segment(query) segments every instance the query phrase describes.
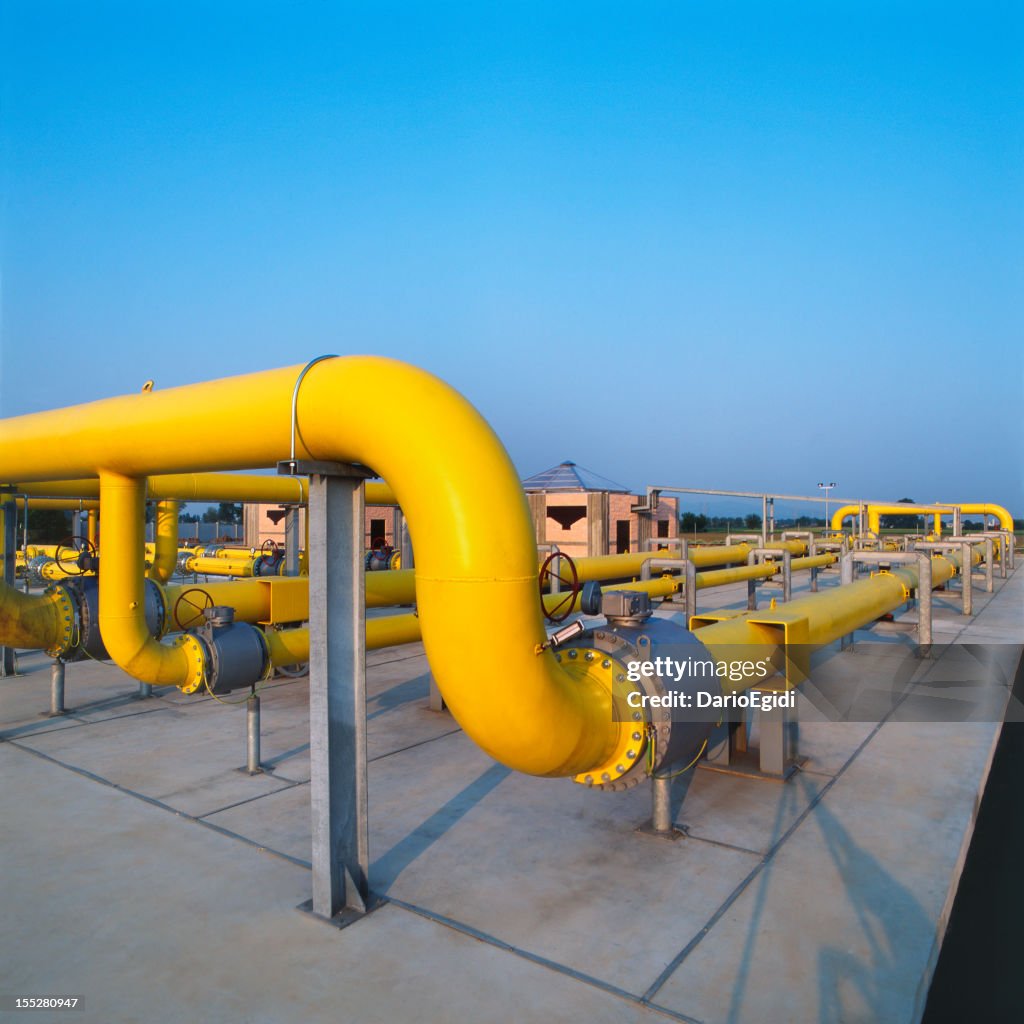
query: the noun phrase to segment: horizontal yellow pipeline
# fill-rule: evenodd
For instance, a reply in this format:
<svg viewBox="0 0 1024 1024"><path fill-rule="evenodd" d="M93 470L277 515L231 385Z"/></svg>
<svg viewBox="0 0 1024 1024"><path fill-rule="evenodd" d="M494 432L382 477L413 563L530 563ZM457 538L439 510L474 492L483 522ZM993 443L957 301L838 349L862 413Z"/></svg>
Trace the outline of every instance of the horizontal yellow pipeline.
<svg viewBox="0 0 1024 1024"><path fill-rule="evenodd" d="M260 623L301 622L308 619L308 577L268 577L219 582L173 584L162 588L169 618L169 631L194 628L202 623L201 609L207 603L203 594L208 594L214 605L234 608L236 620L255 624Z"/></svg>
<svg viewBox="0 0 1024 1024"><path fill-rule="evenodd" d="M420 623L417 615L410 613L366 619L366 648L371 650L421 641ZM270 661L276 667L300 664L309 660L309 630L307 626L294 629L281 630L267 629L265 635Z"/></svg>
<svg viewBox="0 0 1024 1024"><path fill-rule="evenodd" d="M100 509L98 500L79 500L59 498L50 498L34 497L27 499L19 498L16 503L23 508L27 500L30 512L44 510L73 511L87 511Z"/></svg>
<svg viewBox="0 0 1024 1024"><path fill-rule="evenodd" d="M308 498L308 480L304 477L225 473L178 473L151 475L147 481L147 496L149 500L172 499L187 501L221 501L307 504ZM99 481L95 478L42 481L12 484L17 492L32 495L49 495L72 498L93 498L99 496ZM366 484L366 503L372 505L397 505L394 491L386 483L369 480Z"/></svg>
<svg viewBox="0 0 1024 1024"><path fill-rule="evenodd" d="M228 577L253 577L255 557L250 555L240 558L222 558L214 556L195 555L186 559L184 568L186 572L198 574Z"/></svg>
<svg viewBox="0 0 1024 1024"><path fill-rule="evenodd" d="M889 572L879 572L867 578L824 592L809 595L786 603L779 621L806 620L807 630L798 642L810 649L822 647L865 626L897 608L907 600L909 592L918 586L917 566L901 566ZM753 660L775 654L781 645L781 627L753 620L766 618L765 611L751 611L697 629L695 634L716 659L735 660L741 648L744 657ZM932 557L933 587L940 586L955 575L960 563L959 555L951 554ZM975 550L971 557L979 557Z"/></svg>
<svg viewBox="0 0 1024 1024"><path fill-rule="evenodd" d="M607 580L639 575L644 562L652 558L673 557L669 552L650 551L646 552L583 557L574 560L579 582ZM688 549L687 557L695 567L700 568L707 566L745 563L750 552L761 545L741 543L733 545L713 545L703 546L691 545ZM795 555L802 554L808 549L803 541L769 542L769 547L786 549ZM569 577L567 571L562 576Z"/></svg>

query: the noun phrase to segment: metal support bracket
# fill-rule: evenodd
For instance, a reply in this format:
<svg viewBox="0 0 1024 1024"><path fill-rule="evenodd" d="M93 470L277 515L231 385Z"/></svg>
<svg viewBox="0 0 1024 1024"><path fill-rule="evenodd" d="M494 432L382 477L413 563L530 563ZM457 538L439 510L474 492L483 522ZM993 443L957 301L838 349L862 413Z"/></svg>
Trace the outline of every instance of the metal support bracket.
<svg viewBox="0 0 1024 1024"><path fill-rule="evenodd" d="M682 600L684 613L687 617L696 614L696 567L686 558L657 558L645 559L641 566L640 575L641 580L651 580L653 569L676 569L680 570L685 579ZM671 600L678 604L677 595L673 595Z"/></svg>
<svg viewBox="0 0 1024 1024"><path fill-rule="evenodd" d="M699 767L709 770L773 781L786 781L807 759L799 755L799 725L797 709L776 706L768 710L757 711L758 721L759 746L753 749L749 744L749 720L745 718L739 722L724 722L714 729L709 740L705 759L699 762Z"/></svg>
<svg viewBox="0 0 1024 1024"><path fill-rule="evenodd" d="M788 602L791 598L792 568L791 570L792 556L788 548L770 547L757 547L748 553L747 565L754 565L765 561L768 556L782 557L782 602ZM756 587L765 581L750 578L747 582L748 598L748 610L757 610Z"/></svg>
<svg viewBox="0 0 1024 1024"><path fill-rule="evenodd" d="M842 584L852 583L854 578L854 563L877 565L900 564L917 564L919 572L917 593L918 615L917 629L919 657L926 658L930 656L932 644L932 570L930 553L921 549L908 552L853 551L843 556L841 563ZM846 649L848 640L852 646L852 635L841 638L840 649Z"/></svg>

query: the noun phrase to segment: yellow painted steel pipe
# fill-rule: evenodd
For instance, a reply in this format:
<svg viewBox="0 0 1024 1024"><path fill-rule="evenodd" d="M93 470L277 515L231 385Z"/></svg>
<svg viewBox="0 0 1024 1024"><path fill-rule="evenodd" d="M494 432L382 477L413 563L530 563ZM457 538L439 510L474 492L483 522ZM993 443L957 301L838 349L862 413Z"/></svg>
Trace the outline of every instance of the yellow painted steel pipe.
<svg viewBox="0 0 1024 1024"><path fill-rule="evenodd" d="M232 473L177 473L151 475L147 481L147 496L150 500L173 499L184 501L226 501L306 504L308 500L308 479L301 477ZM72 498L96 498L99 494L99 480L93 476L84 478L12 483L16 492L28 494L33 503L36 495ZM366 486L366 503L372 505L398 505L393 489L385 482L367 481Z"/></svg>
<svg viewBox="0 0 1024 1024"><path fill-rule="evenodd" d="M1001 529L1013 532L1014 528L1013 517L1007 509L1000 505L988 503L955 503L955 507L959 508L961 515L967 514L994 515L999 521Z"/></svg>
<svg viewBox="0 0 1024 1024"><path fill-rule="evenodd" d="M809 595L786 603L783 608L742 613L701 627L699 615L693 623L698 638L716 659L735 660L739 650L750 660L773 656L787 641L799 644L808 651L824 646L874 621L899 607L919 585L917 567L908 565L877 573L869 577L828 591ZM960 556L953 552L932 557L932 585L937 587L949 580L959 570ZM741 689L755 684L756 680L730 684L723 678L723 689L732 684ZM971 557L981 557L976 550Z"/></svg>
<svg viewBox="0 0 1024 1024"><path fill-rule="evenodd" d="M99 599L99 627L107 652L118 666L138 680L154 685L174 685L192 691L201 685L205 670L205 653L199 641L189 634L179 634L171 644L163 644L151 636L144 617L144 581L143 569L145 480L105 470L100 473L102 513L108 540L102 559Z"/></svg>
<svg viewBox="0 0 1024 1024"><path fill-rule="evenodd" d="M190 573L228 577L252 577L254 573L254 564L257 556L248 556L241 558L222 558L214 556L194 555L185 560L185 570Z"/></svg>
<svg viewBox="0 0 1024 1024"><path fill-rule="evenodd" d="M45 510L68 511L88 511L93 512L99 509L99 500L90 500L36 497L25 499L19 497L16 503L24 506L27 500L29 511Z"/></svg>
<svg viewBox="0 0 1024 1024"><path fill-rule="evenodd" d="M236 620L251 623L293 623L308 620L308 579L300 577L258 577L234 581L175 584L164 586L163 591L168 615L169 631L192 629L202 624L201 610L205 603L203 593L208 594L214 605L234 608Z"/></svg>
<svg viewBox="0 0 1024 1024"><path fill-rule="evenodd" d="M583 557L573 560L577 570L577 575L580 582L605 580L638 575L644 562L652 558L666 557L666 553L648 552ZM687 557L696 568L734 563L745 563L748 556L759 544L740 543L733 545L688 546ZM808 549L804 541L787 541L769 542L770 547L788 550L795 555L803 554Z"/></svg>
<svg viewBox="0 0 1024 1024"><path fill-rule="evenodd" d="M427 657L453 716L487 753L514 769L532 774L563 777L596 770L617 778L615 753L629 742L629 725L612 721L610 684L598 666L569 674L546 649L536 577L536 544L529 512L515 468L489 426L469 403L437 378L401 363L366 356L319 361L303 378L297 401L296 457L373 465L390 483L409 520L416 557L417 600ZM224 380L101 401L70 410L19 417L0 423L0 479L54 479L59 476L92 476L102 465L101 498L105 529L123 535L108 519L107 494L120 505L117 516L138 515L143 486L129 478L187 471L215 471L274 463L288 455L292 442L292 397L302 365ZM126 618L141 611L141 565L131 593L124 566L132 556L118 555L114 574L106 561L101 579L101 630L114 661L144 681L186 683L201 669L201 654L180 658L179 649L147 644ZM201 424L219 443L202 447L183 443L178 424ZM488 607L498 631L465 629L466 608ZM376 381L388 379L393 412L379 417ZM260 417L252 417L252 394L261 394ZM141 536L132 550L141 564Z"/></svg>
<svg viewBox="0 0 1024 1024"><path fill-rule="evenodd" d="M880 533L880 520L882 515L932 515L935 533L941 535L941 516L946 515L952 515L952 511L933 506L903 503L895 504L871 504L867 505L868 521L868 529L876 535Z"/></svg>
<svg viewBox="0 0 1024 1024"><path fill-rule="evenodd" d="M155 515L155 541L151 565L147 575L161 584L166 584L172 576L177 566L178 550L178 524L180 505L178 501L171 499L162 499L157 503Z"/></svg>
<svg viewBox="0 0 1024 1024"><path fill-rule="evenodd" d="M420 622L418 616L412 613L407 613L366 619L366 648L371 650L421 641ZM271 665L278 667L300 664L308 661L310 636L308 626L285 630L267 629L264 633Z"/></svg>
<svg viewBox="0 0 1024 1024"><path fill-rule="evenodd" d="M19 649L43 650L51 657L60 657L72 647L74 636L74 614L73 605L66 589L61 586L48 587L44 594L28 595L22 593L0 580L0 633L4 646Z"/></svg>

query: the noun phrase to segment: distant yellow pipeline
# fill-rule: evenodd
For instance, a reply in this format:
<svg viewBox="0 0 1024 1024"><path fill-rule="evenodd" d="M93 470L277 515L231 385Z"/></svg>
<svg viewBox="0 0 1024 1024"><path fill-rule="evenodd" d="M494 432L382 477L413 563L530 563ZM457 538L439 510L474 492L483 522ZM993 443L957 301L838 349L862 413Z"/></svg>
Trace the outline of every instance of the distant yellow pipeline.
<svg viewBox="0 0 1024 1024"><path fill-rule="evenodd" d="M798 644L807 652L826 645L874 621L899 607L918 586L917 566L907 565L873 574L869 577L828 591L809 595L789 602L777 610L748 611L702 627L695 621L696 635L716 659L734 660L741 648L745 658L773 657L786 642ZM937 588L953 577L960 568L961 558L957 552L932 556L932 586ZM723 689L731 685L740 689L754 684L757 680L729 684L723 679ZM980 549L975 546L972 550L972 565L981 559ZM697 621L709 616L696 616Z"/></svg>
<svg viewBox="0 0 1024 1024"><path fill-rule="evenodd" d="M999 519L1001 529L1013 531L1013 520L1009 511L1002 506L988 503L941 503L930 505L899 503L888 505L870 503L865 506L868 514L868 529L876 534L879 532L881 515L913 515L917 514L932 515L935 533L941 534L941 516L952 516L954 508L958 508L961 514L971 514L992 515ZM845 518L859 515L862 505L844 505L836 509L831 517L831 528L836 531L840 531Z"/></svg>

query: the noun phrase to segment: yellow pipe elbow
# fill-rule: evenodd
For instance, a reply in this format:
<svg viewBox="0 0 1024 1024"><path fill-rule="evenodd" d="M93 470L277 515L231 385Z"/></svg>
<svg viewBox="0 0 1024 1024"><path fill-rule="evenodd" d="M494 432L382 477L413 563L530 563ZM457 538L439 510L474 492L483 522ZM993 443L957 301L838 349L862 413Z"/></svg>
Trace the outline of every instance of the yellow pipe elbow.
<svg viewBox="0 0 1024 1024"><path fill-rule="evenodd" d="M100 474L101 505L107 541L99 587L99 625L104 644L112 660L124 671L140 681L154 685L175 685L191 693L201 685L205 669L205 655L199 642L192 636L181 634L170 644L160 643L151 636L144 617L144 574L143 570L145 481L102 470Z"/></svg>
<svg viewBox="0 0 1024 1024"><path fill-rule="evenodd" d="M148 573L149 577L161 584L166 584L172 576L177 565L178 549L178 521L180 505L178 501L171 499L163 499L157 503L155 521L155 542L153 552L153 559Z"/></svg>

